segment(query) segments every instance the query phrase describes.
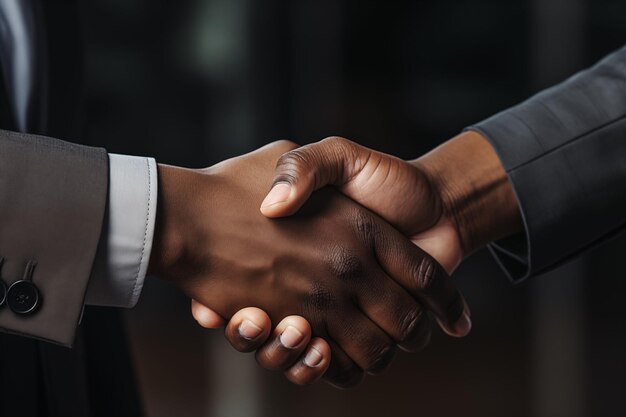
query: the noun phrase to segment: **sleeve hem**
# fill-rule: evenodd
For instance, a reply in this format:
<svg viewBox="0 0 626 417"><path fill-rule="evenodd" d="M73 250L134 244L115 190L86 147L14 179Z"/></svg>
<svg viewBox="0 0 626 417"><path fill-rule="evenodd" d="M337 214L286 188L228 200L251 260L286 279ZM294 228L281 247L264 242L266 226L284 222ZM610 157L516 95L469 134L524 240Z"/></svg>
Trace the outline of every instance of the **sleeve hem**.
<svg viewBox="0 0 626 417"><path fill-rule="evenodd" d="M157 176L156 163L153 158L146 158L147 172L147 180L148 194L146 215L145 226L142 249L137 270L135 277L135 281L128 305L131 308L137 304L141 293L147 272L148 267L151 254L154 233L156 214L157 191L156 180Z"/></svg>
<svg viewBox="0 0 626 417"><path fill-rule="evenodd" d="M501 162L505 168L507 176L512 185L513 191L518 204L524 230L522 239L525 246L525 253L517 253L517 251L507 249L507 245L494 242L488 245L490 251L509 279L515 283L524 281L531 275L532 267L532 263L529 225L523 204L516 188L515 182L511 176L511 171L506 169L506 162L500 153L499 148L495 143L494 139L485 131L476 126L472 126L465 129L465 131L474 131L479 133L489 141ZM513 261L517 261L521 268L514 272L515 268L508 264L503 257L507 257ZM510 254L514 256L507 256Z"/></svg>

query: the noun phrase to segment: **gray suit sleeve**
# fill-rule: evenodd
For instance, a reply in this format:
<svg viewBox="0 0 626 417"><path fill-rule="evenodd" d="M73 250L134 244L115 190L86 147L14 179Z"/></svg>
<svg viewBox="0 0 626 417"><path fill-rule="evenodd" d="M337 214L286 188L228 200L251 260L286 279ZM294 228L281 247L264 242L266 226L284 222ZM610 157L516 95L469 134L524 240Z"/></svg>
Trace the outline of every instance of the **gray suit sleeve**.
<svg viewBox="0 0 626 417"><path fill-rule="evenodd" d="M37 262L31 281L38 288L42 301L37 310L28 315L16 314L7 304L0 308L0 330L8 332L33 337L69 346L73 343L75 331L81 316L84 295L94 261L107 202L108 170L108 157L104 149L86 147L44 137L0 131L0 254L4 259L1 274L2 281L9 285L21 278L28 261Z"/></svg>
<svg viewBox="0 0 626 417"><path fill-rule="evenodd" d="M469 128L480 132L488 138L499 156L517 195L526 233L490 245L491 250L512 280L520 280L553 268L626 228L626 46L604 59L593 67L575 75L561 84L540 93L523 103Z"/></svg>

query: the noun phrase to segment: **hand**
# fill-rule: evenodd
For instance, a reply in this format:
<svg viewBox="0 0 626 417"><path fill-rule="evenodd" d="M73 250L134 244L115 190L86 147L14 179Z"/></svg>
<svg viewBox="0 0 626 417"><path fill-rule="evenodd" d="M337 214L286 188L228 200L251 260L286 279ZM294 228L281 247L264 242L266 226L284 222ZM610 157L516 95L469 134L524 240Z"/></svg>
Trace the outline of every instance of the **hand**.
<svg viewBox="0 0 626 417"><path fill-rule="evenodd" d="M454 202L454 195L460 201L470 201L469 196L474 192L462 182L463 177L475 185L484 181L502 185L502 178L506 178L497 158L486 141L476 134L469 132L447 145L417 160L406 162L394 157L373 151L341 138L332 138L291 151L282 156L277 165L274 182L273 194L265 199L261 211L270 217L290 215L298 210L314 190L332 183L348 196L377 213L403 231L412 241L434 257L451 273L467 253L471 251L470 239L466 239L465 250L460 226L462 218L460 214L468 212ZM224 321L205 306L195 303L192 312L200 324L209 328L219 327ZM256 310L255 314L259 323L270 323L263 320L264 312ZM480 207L476 202L482 200L475 197L473 206ZM452 172L446 175L446 165ZM498 188L483 186L484 190ZM517 211L515 203L512 210Z"/></svg>
<svg viewBox="0 0 626 417"><path fill-rule="evenodd" d="M451 274L463 258L461 236L453 217L448 215L439 186L418 161L407 162L396 157L374 151L342 138L333 137L291 151L281 156L276 167L272 189L261 205L261 211L266 217L275 218L289 216L297 212L315 190L331 185L350 198L376 213L395 227L437 260Z"/></svg>
<svg viewBox="0 0 626 417"><path fill-rule="evenodd" d="M261 205L262 214L272 218L283 217L295 213L315 191L329 185L334 185L345 195L381 216L433 257L451 274L465 257L488 242L521 230L521 220L517 203L511 186L497 156L489 143L479 133L469 131L462 134L422 157L410 162L363 147L346 139L334 137L293 150L281 156L276 168L272 189Z"/></svg>
<svg viewBox="0 0 626 417"><path fill-rule="evenodd" d="M358 382L363 371L378 372L388 365L393 355L395 342L407 349L419 348L428 337L427 317L416 300L431 310L450 332L467 331L463 300L450 279L434 260L376 216L331 189L316 193L296 216L277 221L265 218L257 211L265 190L270 187L273 169L280 155L295 148L294 143L278 142L247 155L229 160L205 170L192 170L159 165L160 182L158 215L150 272L176 283L184 292L223 317L230 317L238 310L251 305L266 310L274 323L288 316L303 315L309 320L313 335L327 339L333 358L325 375L335 385L348 386ZM290 366L306 363L299 355L302 351L283 346L272 366L291 370ZM240 327L236 335L244 337L247 330Z"/></svg>
<svg viewBox="0 0 626 417"><path fill-rule="evenodd" d="M453 272L463 258L486 243L521 230L521 221L518 205L511 186L497 156L485 138L475 132L465 132L426 155L414 161L406 161L368 149L342 138L331 138L289 152L282 156L277 165L272 192L264 201L261 211L269 217L279 217L289 215L297 211L314 190L332 184L348 196L377 213L403 231L412 241L434 257L449 273ZM205 306L197 304L193 308L194 317L205 327L218 327L224 322ZM256 315L263 316L263 311L255 311Z"/></svg>

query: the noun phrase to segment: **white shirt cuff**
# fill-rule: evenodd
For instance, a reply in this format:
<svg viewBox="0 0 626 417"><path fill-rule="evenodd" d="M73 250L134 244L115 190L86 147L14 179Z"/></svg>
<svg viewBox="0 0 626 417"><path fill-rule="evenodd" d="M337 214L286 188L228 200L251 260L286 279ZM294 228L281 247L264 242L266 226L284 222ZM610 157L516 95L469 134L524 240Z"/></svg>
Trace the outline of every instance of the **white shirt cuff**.
<svg viewBox="0 0 626 417"><path fill-rule="evenodd" d="M85 297L85 303L92 305L110 306L131 308L136 304L141 293L149 262L152 246L155 224L157 201L157 170L155 160L151 158L109 154L110 173L109 190L109 205L96 260Z"/></svg>

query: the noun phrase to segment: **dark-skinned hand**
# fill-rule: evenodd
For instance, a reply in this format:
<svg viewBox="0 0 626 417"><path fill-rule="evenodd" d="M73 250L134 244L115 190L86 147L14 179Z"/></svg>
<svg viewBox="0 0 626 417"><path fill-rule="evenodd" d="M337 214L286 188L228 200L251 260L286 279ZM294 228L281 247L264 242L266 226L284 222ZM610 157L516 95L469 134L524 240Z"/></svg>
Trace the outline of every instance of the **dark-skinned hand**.
<svg viewBox="0 0 626 417"><path fill-rule="evenodd" d="M393 224L417 245L430 254L451 274L463 258L486 243L521 230L519 209L510 184L498 158L486 139L476 132L467 131L419 159L407 161L369 149L342 138L334 137L287 152L278 161L271 192L262 203L261 210L268 217L283 217L295 213L315 190L331 185ZM222 324L222 319L207 307L194 302L192 312L201 325L211 328ZM250 308L241 311L252 319L269 327L270 320L262 310ZM464 331L451 331L442 325L443 330L455 336L467 334L470 322L468 316ZM299 322L305 330L307 322L299 317Z"/></svg>
<svg viewBox="0 0 626 417"><path fill-rule="evenodd" d="M382 219L334 190L327 189L314 194L295 216L277 220L264 217L258 210L271 183L279 156L296 148L295 144L283 141L203 170L193 170L161 165L158 214L150 272L173 282L199 303L226 320L245 307L254 306L267 312L272 323L279 323L272 335L261 325L257 337L249 337L256 329L245 319L227 327L226 336L237 349L247 351L259 348L259 339L264 341L257 353L257 358L263 367L286 371L288 378L297 383L309 383L323 375L330 382L339 386L351 386L359 381L364 372L377 373L392 361L396 343L408 350L419 349L428 341L429 325L425 308L434 313L440 323L451 333L468 331L464 318L464 301L452 281L436 261ZM298 320L300 315L310 323L310 331L301 332L301 340L284 331L289 328L289 320ZM313 348L322 360L313 367L306 358ZM324 344L325 340L330 348L332 361Z"/></svg>

